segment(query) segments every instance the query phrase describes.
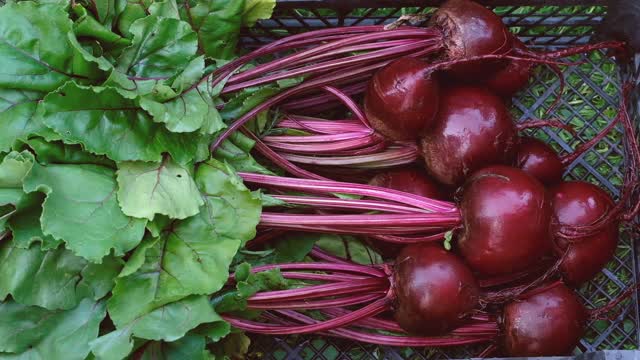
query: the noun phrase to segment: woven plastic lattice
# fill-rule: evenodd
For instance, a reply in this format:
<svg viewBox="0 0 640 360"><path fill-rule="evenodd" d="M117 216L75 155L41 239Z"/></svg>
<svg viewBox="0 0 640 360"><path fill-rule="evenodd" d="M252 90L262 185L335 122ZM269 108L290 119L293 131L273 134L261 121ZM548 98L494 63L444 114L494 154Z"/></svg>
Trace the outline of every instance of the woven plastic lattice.
<svg viewBox="0 0 640 360"><path fill-rule="evenodd" d="M570 152L580 143L589 139L613 119L617 111L622 80L637 78L640 62L618 65L600 52L573 59L584 60L583 65L568 67L564 72L568 84L559 106L549 115L544 114L555 98L559 87L559 81L548 68L539 68L533 83L513 100L513 112L518 120L553 116L573 125L579 134L575 137L566 132L548 128L535 131L535 136L545 140L561 152ZM396 7L404 4L415 5L426 1L280 1L274 18L260 23L255 29L244 34L243 41L245 48L252 48L289 34L325 27L389 23L402 14L434 11L429 7ZM291 336L284 338L262 337L253 337L249 358L255 359L414 359L465 358L478 354L479 348L433 349L407 349L380 347L336 339L308 336ZM552 48L588 42L593 31L607 11L603 6L542 6L542 1L519 2L541 4L532 6L499 6L494 9L520 38L530 45L543 48ZM624 170L625 147L620 129L615 131L572 164L566 174L566 178L592 181L617 197ZM597 278L581 288L580 292L588 307L601 306L622 292L637 279L638 271L637 251L632 242L633 235L623 230L616 257ZM640 343L637 296L623 305L620 315L611 321L598 320L591 323L576 352L587 352L606 349L637 349ZM632 116L640 123L637 87L631 107ZM398 4L394 7L361 7L371 3Z"/></svg>

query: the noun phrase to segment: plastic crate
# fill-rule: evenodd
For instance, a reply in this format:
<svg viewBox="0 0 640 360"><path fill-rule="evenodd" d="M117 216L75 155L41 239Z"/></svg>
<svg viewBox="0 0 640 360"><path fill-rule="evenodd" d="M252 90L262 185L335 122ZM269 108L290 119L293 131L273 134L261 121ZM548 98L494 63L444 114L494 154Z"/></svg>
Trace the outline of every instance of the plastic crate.
<svg viewBox="0 0 640 360"><path fill-rule="evenodd" d="M601 53L575 58L586 61L583 65L568 67L564 72L568 84L560 104L548 117L556 117L575 126L579 136L573 137L564 131L548 128L535 131L535 135L552 144L558 151L570 151L579 143L589 139L612 120L618 107L622 80L637 79L640 74L640 57L631 63L617 64ZM242 44L247 49L255 48L286 35L333 26L369 25L390 23L402 14L433 11L440 1L418 0L278 0L273 18L260 22L252 29L243 33ZM601 22L607 10L602 1L594 0L495 0L485 2L503 17L505 23L529 46L551 49L588 42L596 26ZM482 347L470 347L445 349L381 347L339 339L314 336L299 336L277 337L253 336L249 359L427 359L468 358L478 354ZM638 276L638 249L632 239L640 237L624 230L616 256L595 279L581 288L580 293L588 307L600 306L615 297L636 281ZM620 130L616 129L613 136L609 136L571 165L564 176L568 179L580 179L596 183L617 197L624 169L625 144L620 141ZM575 354L594 352L600 350L622 350L637 349L640 344L639 307L637 293L626 304L617 318L611 321L592 321ZM514 99L512 108L516 119L545 117L544 113L553 101L559 86L559 81L549 69L541 68L531 85ZM640 88L637 83L629 114L640 124Z"/></svg>

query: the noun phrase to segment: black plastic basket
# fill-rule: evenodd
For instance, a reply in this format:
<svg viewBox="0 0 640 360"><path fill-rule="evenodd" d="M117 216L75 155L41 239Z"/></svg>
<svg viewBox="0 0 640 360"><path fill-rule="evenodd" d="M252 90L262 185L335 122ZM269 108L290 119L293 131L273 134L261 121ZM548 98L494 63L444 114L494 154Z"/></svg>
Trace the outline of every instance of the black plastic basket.
<svg viewBox="0 0 640 360"><path fill-rule="evenodd" d="M618 108L621 82L631 79L637 79L640 74L640 57L627 64L617 64L600 52L576 58L585 61L583 65L569 67L564 72L568 84L559 107L548 117L557 117L575 126L579 136L573 137L564 131L548 128L536 131L535 135L545 140L561 151L570 151L579 143L589 139L612 120ZM391 22L404 13L429 12L441 1L417 0L278 0L273 18L258 23L255 28L243 34L242 43L246 49L254 48L286 35L325 27L384 24ZM521 39L530 46L545 48L555 48L589 42L594 29L601 23L607 9L600 0L494 0L487 1ZM344 340L314 336L290 336L283 338L253 336L249 359L413 359L468 358L478 354L478 347L445 349L381 347ZM566 178L587 180L596 183L617 197L623 176L625 145L621 140L621 130L617 130L573 163L566 173ZM639 273L637 251L633 239L638 236L624 230L616 257L597 278L581 288L580 293L589 307L602 306L636 282ZM587 334L576 350L576 354L601 350L624 350L637 349L640 344L640 332L638 299L636 293L613 321L598 320L590 323ZM512 108L517 119L541 117L553 101L560 83L549 69L541 69L532 84L514 99ZM630 111L634 119L640 120L639 111L640 90L637 83Z"/></svg>

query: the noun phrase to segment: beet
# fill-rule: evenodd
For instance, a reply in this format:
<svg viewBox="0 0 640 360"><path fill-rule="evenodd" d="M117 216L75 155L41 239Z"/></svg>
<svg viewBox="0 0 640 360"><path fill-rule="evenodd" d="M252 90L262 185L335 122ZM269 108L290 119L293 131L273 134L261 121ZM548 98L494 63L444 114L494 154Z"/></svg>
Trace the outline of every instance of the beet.
<svg viewBox="0 0 640 360"><path fill-rule="evenodd" d="M439 182L449 186L461 184L467 175L486 166L497 164L510 164L515 154L515 145L517 138L517 132L512 120L510 113L500 98L481 87L469 86L458 86L444 90L440 100L440 109L436 117L434 126L423 134L420 143L420 151L425 161L425 166L430 175Z"/></svg>
<svg viewBox="0 0 640 360"><path fill-rule="evenodd" d="M527 137L521 137L516 156L516 166L532 176L536 178L546 185L551 185L561 181L564 171L564 166L561 159L554 149L538 139Z"/></svg>
<svg viewBox="0 0 640 360"><path fill-rule="evenodd" d="M618 230L619 224L617 220L605 226L594 235L582 237L568 241L560 236L555 239L557 256L561 256L566 250L567 252L559 268L566 283L570 285L577 286L591 279L613 258L618 242ZM550 189L553 203L553 211L555 219L559 225L582 226L590 225L605 216L615 205L610 196L603 190L592 184L581 181L572 181L561 183Z"/></svg>
<svg viewBox="0 0 640 360"><path fill-rule="evenodd" d="M558 285L532 295L524 299L520 299L505 306L503 316L503 324L505 332L504 343L504 350L508 356L542 356L569 355L583 336L588 313L574 292L562 284Z"/></svg>
<svg viewBox="0 0 640 360"><path fill-rule="evenodd" d="M397 305L395 309L395 318L401 327L409 332L424 335L441 334L459 325L464 321L464 317L471 312L478 303L479 287L471 271L456 255L443 249L442 247L430 244L416 244L405 247L398 256L396 260L394 274L394 288L397 299Z"/></svg>
<svg viewBox="0 0 640 360"><path fill-rule="evenodd" d="M462 59L476 56L492 54L499 55L508 53L512 48L512 36L503 23L501 18L490 10L475 2L468 0L449 0L440 6L429 22L442 30L446 58L450 60ZM507 63L501 60L486 60L454 65L449 72L462 79L468 80L469 78L482 79Z"/></svg>
<svg viewBox="0 0 640 360"><path fill-rule="evenodd" d="M383 187L422 196L428 198L441 199L445 198L437 183L430 178L425 172L417 169L409 168L391 170L378 174L369 181L369 185Z"/></svg>
<svg viewBox="0 0 640 360"><path fill-rule="evenodd" d="M490 90L499 95L505 97L510 98L519 91L526 87L532 74L534 63L526 61L509 61L507 65L497 71L490 77L486 80L486 85ZM514 35L511 35L513 47L524 51L528 50L525 44Z"/></svg>
<svg viewBox="0 0 640 360"><path fill-rule="evenodd" d="M439 89L437 80L430 74L424 74L428 64L415 58L405 57L394 61L377 72L369 82L365 95L364 106L365 113L371 125L375 130L389 138L396 140L416 139L423 129L431 125L438 110Z"/></svg>
<svg viewBox="0 0 640 360"><path fill-rule="evenodd" d="M463 219L463 226L457 242L459 250L471 268L483 275L493 276L513 273L525 269L539 261L551 249L551 199L543 185L537 180L519 169L502 166L493 166L474 173L465 184L462 190L462 200L460 206Z"/></svg>

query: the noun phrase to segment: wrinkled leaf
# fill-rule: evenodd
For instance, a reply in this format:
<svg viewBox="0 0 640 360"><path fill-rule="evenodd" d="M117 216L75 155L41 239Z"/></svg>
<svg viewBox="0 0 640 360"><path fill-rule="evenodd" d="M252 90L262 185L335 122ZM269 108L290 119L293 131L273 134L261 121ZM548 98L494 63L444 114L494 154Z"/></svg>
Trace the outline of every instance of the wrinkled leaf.
<svg viewBox="0 0 640 360"><path fill-rule="evenodd" d="M191 175L191 169L178 164L166 156L161 163L129 162L120 163L117 175L118 187L118 200L125 215L152 220L156 214L162 214L174 219L183 219L197 214L203 202L198 189Z"/></svg>
<svg viewBox="0 0 640 360"><path fill-rule="evenodd" d="M242 16L245 4L245 0L220 0L216 1L204 0L182 0L189 1L189 6L183 6L181 16L182 19L189 22L193 30L197 32L198 42L201 52L210 57L217 59L227 59L232 58L239 38L239 33L242 22Z"/></svg>
<svg viewBox="0 0 640 360"><path fill-rule="evenodd" d="M160 306L193 294L210 294L220 289L225 283L228 277L228 268L240 244L240 240L221 236L216 232L216 228L208 223L205 215L201 213L185 220L173 222L157 239L148 237L132 257L134 264L126 268L128 275L118 278L112 297L109 301L109 311L112 318L117 324L128 323ZM145 260L140 265L142 256Z"/></svg>
<svg viewBox="0 0 640 360"><path fill-rule="evenodd" d="M34 242L39 242L42 250L56 249L63 241L57 240L49 235L45 235L42 231L40 220L42 213L42 205L46 196L41 193L31 193L24 195L16 205L16 211L9 220L9 227L12 232L14 246L25 249L29 248Z"/></svg>
<svg viewBox="0 0 640 360"><path fill-rule="evenodd" d="M149 8L149 13L156 16L161 17L167 18L180 19L179 10L175 0L164 0L162 1L157 1L153 2Z"/></svg>
<svg viewBox="0 0 640 360"><path fill-rule="evenodd" d="M167 101L157 101L149 97L141 97L140 104L142 108L152 115L154 121L165 124L168 130L179 133L188 132L193 132L199 130L205 134L214 134L225 127L221 117L213 102L211 97L206 89L209 83L205 82L197 88L185 92Z"/></svg>
<svg viewBox="0 0 640 360"><path fill-rule="evenodd" d="M120 359L133 349L132 334L142 339L172 341L180 339L190 330L204 323L220 321L220 317L214 312L205 296L191 296L179 301L158 307L147 313L137 317L128 322L122 323L115 321L117 329L92 341L90 345L93 353L100 358L111 359Z"/></svg>
<svg viewBox="0 0 640 360"><path fill-rule="evenodd" d="M148 16L133 23L130 29L134 36L131 46L124 50L118 61L118 69L127 74L137 77L171 77L186 67L197 52L197 35L191 29L189 24L180 20L155 16Z"/></svg>
<svg viewBox="0 0 640 360"><path fill-rule="evenodd" d="M25 139L31 134L42 128L42 123L34 119L34 117L37 105L37 101L44 97L44 93L33 91L9 89L0 88L0 151L8 151L17 139Z"/></svg>
<svg viewBox="0 0 640 360"><path fill-rule="evenodd" d="M25 141L25 144L29 146L35 153L38 162L43 165L52 164L93 164L106 166L112 168L116 167L114 162L103 156L99 156L86 152L78 145L68 145L58 141L51 142L39 137L35 137Z"/></svg>
<svg viewBox="0 0 640 360"><path fill-rule="evenodd" d="M100 43L102 47L112 52L118 52L130 45L130 41L111 31L110 26L106 26L101 23L83 7L79 5L75 5L73 10L78 18L74 24L74 33L79 37L96 39Z"/></svg>
<svg viewBox="0 0 640 360"><path fill-rule="evenodd" d="M7 295L11 295L14 300L24 305L30 305L38 306L51 310L67 310L76 307L81 299L88 297L94 300L98 300L107 294L113 286L113 280L122 266L119 260L108 256L101 265L92 264L64 249L41 251L37 245L27 249L16 248L12 242L5 242L0 249L0 299L6 299Z"/></svg>
<svg viewBox="0 0 640 360"><path fill-rule="evenodd" d="M90 152L107 156L111 159L117 161L139 160L144 161L160 161L164 152L170 153L173 158L182 163L205 158L208 153L208 144L196 135L170 133L163 125L154 123L146 113L136 105L135 101L126 98L113 88L86 87L69 83L57 91L48 95L42 104L44 112L43 121L63 137L65 143L80 144Z"/></svg>
<svg viewBox="0 0 640 360"><path fill-rule="evenodd" d="M68 46L67 35L72 29L72 23L62 5L50 4L37 4L27 1L9 4L0 7L0 62L4 68L0 76L0 88L50 92L72 78L85 78L87 69L91 66L76 54L72 47Z"/></svg>
<svg viewBox="0 0 640 360"><path fill-rule="evenodd" d="M239 240L243 243L255 237L256 227L259 221L261 212L261 203L259 195L250 192L243 183L241 178L235 174L230 167L214 159L212 159L199 165L195 175L196 182L205 199L204 212L210 224L215 227L217 235Z"/></svg>
<svg viewBox="0 0 640 360"><path fill-rule="evenodd" d="M141 360L153 360L157 359L172 360L203 360L212 359L210 354L206 348L206 341L205 337L194 334L188 334L180 339L173 342L154 342L144 347L144 351L139 358Z"/></svg>
<svg viewBox="0 0 640 360"><path fill-rule="evenodd" d="M5 205L9 204L16 205L20 199L24 196L24 192L22 189L23 179L31 169L34 161L33 155L26 151L21 152L12 152L6 155L0 164L0 205Z"/></svg>
<svg viewBox="0 0 640 360"><path fill-rule="evenodd" d="M12 352L17 354L3 354L2 358L10 359L49 360L84 360L90 351L89 342L97 337L100 323L106 315L105 303L84 299L76 308L65 311L49 311L38 307L22 305L14 302L0 303L0 351Z"/></svg>
<svg viewBox="0 0 640 360"><path fill-rule="evenodd" d="M43 208L41 222L43 233L65 241L67 247L76 254L97 263L113 249L116 255L120 255L134 248L141 241L144 231L145 221L126 216L120 209L115 195L117 186L114 170L96 165L55 165L41 166L36 163L24 181L24 189L28 192L40 191L47 195Z"/></svg>

